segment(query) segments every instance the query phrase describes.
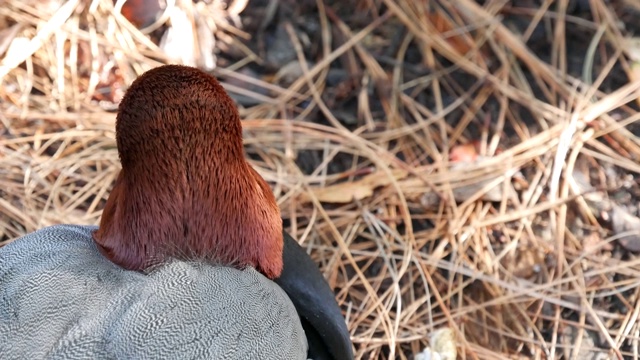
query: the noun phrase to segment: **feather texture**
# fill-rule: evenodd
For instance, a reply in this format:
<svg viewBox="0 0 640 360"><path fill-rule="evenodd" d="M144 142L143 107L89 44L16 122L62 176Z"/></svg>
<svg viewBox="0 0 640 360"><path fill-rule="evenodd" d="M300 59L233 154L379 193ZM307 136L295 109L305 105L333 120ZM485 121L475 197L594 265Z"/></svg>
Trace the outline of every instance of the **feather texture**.
<svg viewBox="0 0 640 360"><path fill-rule="evenodd" d="M39 230L0 248L0 353L3 359L293 359L305 359L307 352L306 338L293 304L281 288L251 267L241 270L225 266L214 266L203 263L173 260L150 269L146 273L124 270L101 255L91 237L94 226L58 225Z"/></svg>

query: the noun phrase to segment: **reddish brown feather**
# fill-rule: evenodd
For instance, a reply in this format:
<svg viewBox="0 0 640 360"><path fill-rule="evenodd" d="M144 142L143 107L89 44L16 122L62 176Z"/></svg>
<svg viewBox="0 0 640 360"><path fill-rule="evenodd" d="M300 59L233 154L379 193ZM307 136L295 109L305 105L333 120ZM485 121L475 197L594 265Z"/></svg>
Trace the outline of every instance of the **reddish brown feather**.
<svg viewBox="0 0 640 360"><path fill-rule="evenodd" d="M242 143L242 130L239 115L234 103L214 77L194 68L175 65L167 65L150 70L134 81L121 102L116 123L116 138L122 169L105 207L98 230L94 234L94 239L105 256L126 269L142 270L172 258L203 260L240 268L251 265L270 278L278 277L282 269L282 227L279 209L269 186L245 160Z"/></svg>

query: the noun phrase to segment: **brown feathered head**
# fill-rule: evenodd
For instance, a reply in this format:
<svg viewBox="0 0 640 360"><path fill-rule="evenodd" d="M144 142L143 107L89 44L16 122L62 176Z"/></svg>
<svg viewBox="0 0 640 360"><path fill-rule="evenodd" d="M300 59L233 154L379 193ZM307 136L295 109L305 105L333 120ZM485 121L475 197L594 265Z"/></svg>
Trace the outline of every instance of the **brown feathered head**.
<svg viewBox="0 0 640 360"><path fill-rule="evenodd" d="M143 270L172 258L187 260L199 260L238 267L253 266L269 278L279 277L282 269L282 225L279 209L267 183L244 159L241 122L235 104L215 78L195 68L176 65L166 65L148 71L133 82L120 104L116 124L116 139L122 168L103 212L99 228L94 234L94 239L103 254L115 263L127 269Z"/></svg>

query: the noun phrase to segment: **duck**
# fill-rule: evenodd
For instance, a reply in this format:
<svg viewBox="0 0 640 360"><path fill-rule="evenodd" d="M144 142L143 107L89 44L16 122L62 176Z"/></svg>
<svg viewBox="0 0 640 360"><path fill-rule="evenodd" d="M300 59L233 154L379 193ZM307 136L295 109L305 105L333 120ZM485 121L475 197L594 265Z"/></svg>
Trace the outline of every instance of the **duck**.
<svg viewBox="0 0 640 360"><path fill-rule="evenodd" d="M242 141L242 126L238 110L216 77L196 68L182 65L164 65L148 70L133 81L119 104L114 131L121 168L97 226L63 224L46 227L25 235L0 248L0 351L3 359L286 359L349 360L354 358L349 331L334 294L315 262L284 228L279 208L270 186L246 160Z"/></svg>

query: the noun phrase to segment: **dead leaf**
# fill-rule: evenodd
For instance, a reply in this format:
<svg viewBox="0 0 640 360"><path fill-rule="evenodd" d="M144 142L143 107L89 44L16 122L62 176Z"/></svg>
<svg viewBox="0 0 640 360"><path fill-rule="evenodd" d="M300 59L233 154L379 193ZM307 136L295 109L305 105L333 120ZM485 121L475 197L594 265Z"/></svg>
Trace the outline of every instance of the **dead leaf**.
<svg viewBox="0 0 640 360"><path fill-rule="evenodd" d="M121 13L125 18L139 29L145 28L153 23L160 15L163 10L159 0L127 0L122 6Z"/></svg>
<svg viewBox="0 0 640 360"><path fill-rule="evenodd" d="M466 32L457 31L457 35L448 35L454 33L454 31L459 30L459 26L451 21L450 18L439 11L427 13L428 18L431 23L439 33L447 35L445 39L454 50L462 56L466 55L474 49L474 42L472 37ZM474 60L478 62L482 67L486 67L484 55L481 51L474 56Z"/></svg>
<svg viewBox="0 0 640 360"><path fill-rule="evenodd" d="M326 187L318 188L312 188L313 193L320 202L331 203L336 203L340 204L349 203L355 200L361 200L366 198L372 196L375 189L384 186L391 184L391 180L385 172L378 171L362 178L362 179L351 182L346 182ZM406 171L397 169L391 171L395 179L398 180L405 178L408 174ZM306 193L303 197L303 201L311 201Z"/></svg>

